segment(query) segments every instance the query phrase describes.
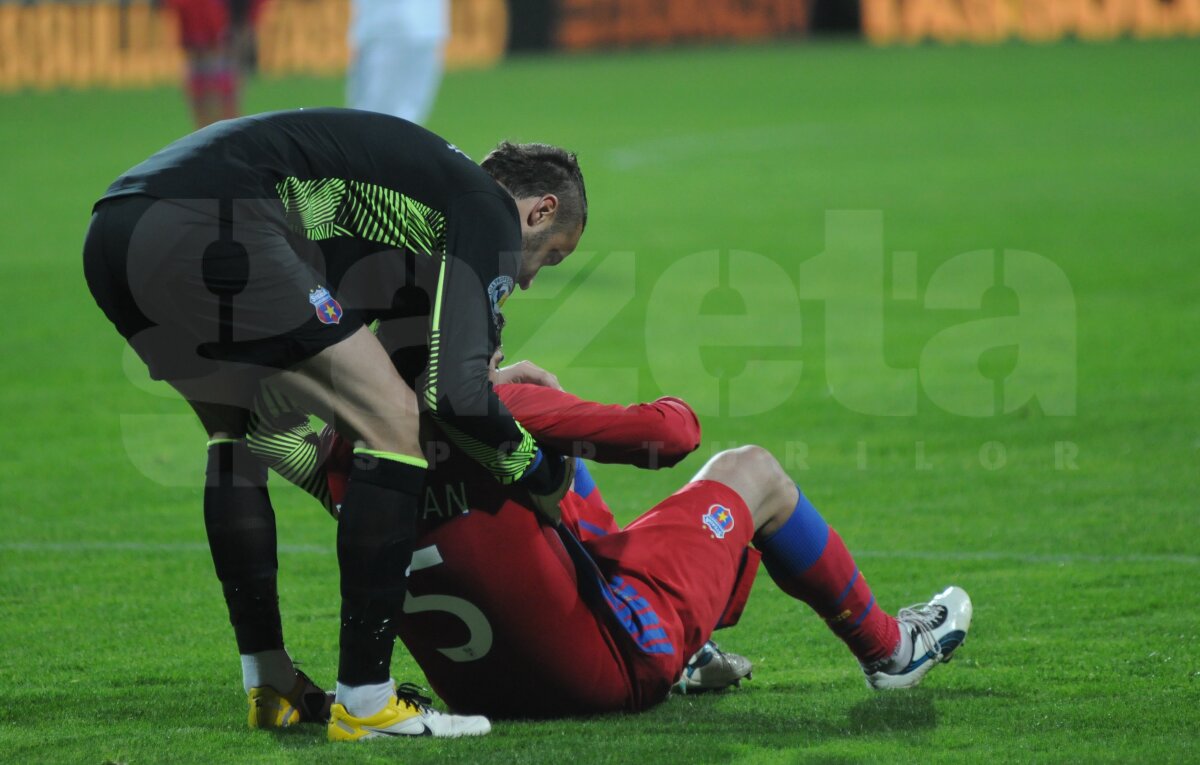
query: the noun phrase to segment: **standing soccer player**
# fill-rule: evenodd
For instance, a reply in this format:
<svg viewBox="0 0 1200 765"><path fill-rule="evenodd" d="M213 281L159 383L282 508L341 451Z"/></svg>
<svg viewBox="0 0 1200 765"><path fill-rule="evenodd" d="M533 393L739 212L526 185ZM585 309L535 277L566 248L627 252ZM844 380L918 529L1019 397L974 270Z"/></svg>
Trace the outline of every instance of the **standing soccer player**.
<svg viewBox="0 0 1200 765"><path fill-rule="evenodd" d="M499 308L517 284L527 289L541 267L558 263L575 249L587 221L586 193L575 155L541 144L501 144L478 166L447 141L406 121L366 112L321 109L274 113L221 122L170 145L116 180L96 205L84 248L85 274L98 304L149 367L153 378L166 380L188 400L209 435L204 507L206 532L240 651L253 728L322 720L322 692L294 667L284 648L276 587L276 533L264 467L248 452L245 441L252 403L262 379L275 375L278 388L329 422L357 446L337 538L342 600L338 684L328 731L331 740L358 739L369 733L459 735L487 732L487 720L440 715L396 694L389 671L396 623L403 604L417 502L427 470L418 439L418 395L397 373L387 351L364 325L387 319L400 343L418 348L425 362L417 384L420 404L440 422L454 442L504 485L517 483L554 505L570 480L565 460L540 448L495 396L488 382L488 361L497 343Z"/></svg>

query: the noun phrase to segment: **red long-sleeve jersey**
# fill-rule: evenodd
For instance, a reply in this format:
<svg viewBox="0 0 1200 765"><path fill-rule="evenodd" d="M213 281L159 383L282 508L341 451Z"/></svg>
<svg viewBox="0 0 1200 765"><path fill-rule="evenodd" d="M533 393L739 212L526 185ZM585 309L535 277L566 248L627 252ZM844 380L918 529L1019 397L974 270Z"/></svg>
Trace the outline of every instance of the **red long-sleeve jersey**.
<svg viewBox="0 0 1200 765"><path fill-rule="evenodd" d="M674 466L699 446L702 432L697 416L687 403L675 397L662 397L653 402L626 406L602 404L585 400L567 392L530 384L507 384L495 386L495 393L515 418L521 421L539 443L568 454L602 463L626 464L649 469ZM423 519L449 517L441 508L443 498L459 512L471 509L466 501L465 486L475 486L481 474L466 457L427 425L422 434L429 447L431 471ZM494 508L504 501L514 501L527 507L525 491L519 487L488 484L471 493L471 501L482 503L478 509ZM336 449L327 466L333 502L340 505L349 468L350 449ZM570 505L591 496L593 486L588 476L563 500ZM452 488L462 486L464 491L454 495Z"/></svg>
<svg viewBox="0 0 1200 765"><path fill-rule="evenodd" d="M682 399L664 396L653 402L626 406L601 404L584 400L565 392L529 384L508 384L495 387L502 402L539 442L566 453L603 463L618 463L653 469L673 466L699 446L701 433L699 421L691 408Z"/></svg>

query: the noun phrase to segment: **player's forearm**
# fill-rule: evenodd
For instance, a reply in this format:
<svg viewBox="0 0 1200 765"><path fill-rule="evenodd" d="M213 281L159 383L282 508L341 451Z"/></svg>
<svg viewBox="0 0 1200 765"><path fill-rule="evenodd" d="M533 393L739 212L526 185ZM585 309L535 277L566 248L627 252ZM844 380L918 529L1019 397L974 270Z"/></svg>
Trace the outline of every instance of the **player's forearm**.
<svg viewBox="0 0 1200 765"><path fill-rule="evenodd" d="M695 414L684 401L673 398L661 398L654 402L630 406L606 405L583 400L568 393L538 386L515 384L497 386L496 392L515 417L542 443L557 450L601 462L627 464L648 468L668 467L677 463L697 448L700 442L700 424Z"/></svg>
<svg viewBox="0 0 1200 765"><path fill-rule="evenodd" d="M534 464L538 447L533 437L503 405L486 381L477 381L478 391L473 386L455 385L444 387L439 395L427 396L426 401L429 411L444 432L456 446L490 472L501 484L511 484L525 475Z"/></svg>

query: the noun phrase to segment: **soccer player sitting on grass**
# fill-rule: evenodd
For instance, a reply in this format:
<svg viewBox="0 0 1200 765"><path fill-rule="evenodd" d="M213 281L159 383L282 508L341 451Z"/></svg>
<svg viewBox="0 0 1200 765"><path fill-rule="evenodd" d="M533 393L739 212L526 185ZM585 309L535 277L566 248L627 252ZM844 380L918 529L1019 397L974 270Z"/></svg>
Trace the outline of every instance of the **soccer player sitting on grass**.
<svg viewBox="0 0 1200 765"><path fill-rule="evenodd" d="M691 657L704 646L714 628L737 622L761 557L776 585L817 612L859 661L870 688L889 689L914 687L935 664L948 660L965 639L973 610L964 590L950 586L928 602L889 614L878 605L846 546L767 450L750 445L716 454L684 487L620 530L581 459L557 525L535 514L522 489L498 485L427 422L422 435L432 467L420 514L406 606L397 631L437 692L454 711L502 717L547 717L645 709L663 700ZM545 383L496 385L497 395L544 445L597 460L651 468L673 465L699 445L699 425L690 407L674 397L628 407L590 403L554 387L556 379L530 365L526 374L507 376ZM261 435L251 437L251 448L272 456L318 449L318 438L306 426L273 429L260 419ZM325 500L334 513L351 454L348 446L325 440Z"/></svg>

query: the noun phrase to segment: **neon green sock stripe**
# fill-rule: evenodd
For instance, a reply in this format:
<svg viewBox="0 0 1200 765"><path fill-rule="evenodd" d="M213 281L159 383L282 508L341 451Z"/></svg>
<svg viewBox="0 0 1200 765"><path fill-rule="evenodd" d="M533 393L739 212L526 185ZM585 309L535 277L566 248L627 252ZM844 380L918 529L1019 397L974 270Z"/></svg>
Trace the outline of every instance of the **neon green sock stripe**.
<svg viewBox="0 0 1200 765"><path fill-rule="evenodd" d="M352 451L356 455L366 455L410 465L424 469L428 467L428 463L425 459L404 454L385 451L362 448L356 448Z"/></svg>
<svg viewBox="0 0 1200 765"><path fill-rule="evenodd" d="M237 438L214 438L208 440L207 443L206 448L210 448L215 445L230 443L237 443L243 439Z"/></svg>

